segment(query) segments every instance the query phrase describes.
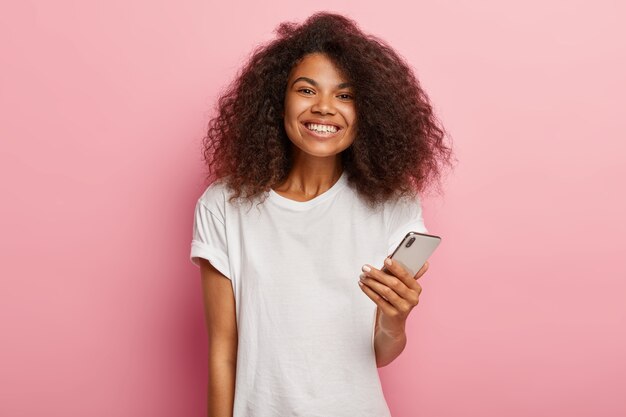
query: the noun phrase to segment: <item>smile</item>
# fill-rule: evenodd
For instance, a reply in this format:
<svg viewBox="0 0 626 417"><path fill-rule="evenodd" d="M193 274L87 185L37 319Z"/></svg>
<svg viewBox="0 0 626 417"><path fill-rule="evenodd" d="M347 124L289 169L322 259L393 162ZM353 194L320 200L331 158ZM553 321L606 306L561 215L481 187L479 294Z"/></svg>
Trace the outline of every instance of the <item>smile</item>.
<svg viewBox="0 0 626 417"><path fill-rule="evenodd" d="M305 128L314 136L324 138L334 137L342 128L333 125L329 125L310 123L304 123Z"/></svg>

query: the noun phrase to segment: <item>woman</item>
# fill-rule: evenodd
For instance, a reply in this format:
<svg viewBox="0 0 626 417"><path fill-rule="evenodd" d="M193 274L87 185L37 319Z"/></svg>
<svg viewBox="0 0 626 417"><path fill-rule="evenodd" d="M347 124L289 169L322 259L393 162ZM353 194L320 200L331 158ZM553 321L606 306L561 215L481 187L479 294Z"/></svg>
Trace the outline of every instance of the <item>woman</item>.
<svg viewBox="0 0 626 417"><path fill-rule="evenodd" d="M401 353L406 343L405 322L418 301L421 288L416 280L429 268L427 263L414 277L393 263L381 272L383 262L408 231L426 232L418 193L440 176L441 164L449 162L451 151L444 143L444 130L438 124L426 96L406 63L384 42L361 32L352 20L337 14L315 13L301 25L282 23L277 30L277 39L257 49L229 89L219 98L218 115L210 121L204 152L210 173L217 177L197 201L190 259L201 267L209 345L209 416L262 417L268 416L379 417L390 416L376 369L389 363Z"/></svg>

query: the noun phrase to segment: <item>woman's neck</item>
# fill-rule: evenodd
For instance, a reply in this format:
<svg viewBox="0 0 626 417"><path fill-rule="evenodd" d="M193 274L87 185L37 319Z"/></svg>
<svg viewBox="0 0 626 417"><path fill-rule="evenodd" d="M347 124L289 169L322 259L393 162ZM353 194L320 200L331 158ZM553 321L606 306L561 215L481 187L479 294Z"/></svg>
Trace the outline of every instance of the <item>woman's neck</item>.
<svg viewBox="0 0 626 417"><path fill-rule="evenodd" d="M278 193L292 199L300 201L306 201L312 199L328 190L335 184L342 174L343 169L339 155L327 158L321 158L308 155L305 157L295 157L287 178L280 184L273 188Z"/></svg>

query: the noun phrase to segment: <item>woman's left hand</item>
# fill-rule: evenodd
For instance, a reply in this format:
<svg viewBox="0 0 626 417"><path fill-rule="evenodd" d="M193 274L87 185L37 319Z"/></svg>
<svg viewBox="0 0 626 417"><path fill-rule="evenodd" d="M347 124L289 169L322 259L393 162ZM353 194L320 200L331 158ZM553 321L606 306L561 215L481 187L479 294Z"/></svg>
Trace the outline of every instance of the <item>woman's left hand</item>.
<svg viewBox="0 0 626 417"><path fill-rule="evenodd" d="M429 265L427 260L414 277L396 262L387 257L383 272L367 264L362 267L363 272L360 277L361 289L378 306L377 313L378 320L376 324L378 329L383 331L393 337L401 337L405 335L405 326L408 316L414 307L419 303L419 299L422 289L417 281L428 269ZM386 264L391 261L391 265Z"/></svg>

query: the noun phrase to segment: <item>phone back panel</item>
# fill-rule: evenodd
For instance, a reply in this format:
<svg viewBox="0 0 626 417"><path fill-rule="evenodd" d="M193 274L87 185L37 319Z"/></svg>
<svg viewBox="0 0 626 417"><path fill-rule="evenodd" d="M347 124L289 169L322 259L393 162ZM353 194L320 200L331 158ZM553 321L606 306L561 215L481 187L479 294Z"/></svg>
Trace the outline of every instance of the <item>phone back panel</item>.
<svg viewBox="0 0 626 417"><path fill-rule="evenodd" d="M409 232L391 255L391 258L402 266L414 277L438 246L441 241L441 237L437 236L415 232Z"/></svg>

